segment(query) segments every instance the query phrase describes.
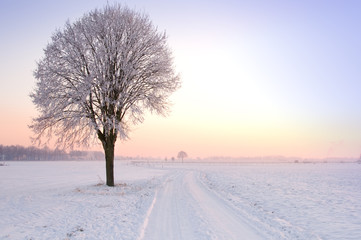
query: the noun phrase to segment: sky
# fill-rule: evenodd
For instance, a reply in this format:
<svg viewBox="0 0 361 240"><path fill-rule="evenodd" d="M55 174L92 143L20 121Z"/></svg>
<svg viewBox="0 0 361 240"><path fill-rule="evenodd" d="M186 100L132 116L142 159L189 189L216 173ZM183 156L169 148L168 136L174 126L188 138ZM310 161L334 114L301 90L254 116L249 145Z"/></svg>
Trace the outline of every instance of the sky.
<svg viewBox="0 0 361 240"><path fill-rule="evenodd" d="M132 156L175 157L181 149L192 158L218 156L238 157L242 156L255 157L282 155L288 157L316 158L339 157L359 158L361 151L361 14L361 2L356 0L334 1L314 0L310 1L254 0L245 1L219 0L207 1L189 0L177 1L147 0L119 1L113 0L108 3L118 2L147 14L159 30L167 33L169 46L172 50L176 69L182 80L182 88L171 96L172 110L166 118L147 113L144 123L133 126L129 141L117 141L116 155ZM102 0L59 0L55 1L37 0L30 1L2 0L0 4L0 144L30 146L32 133L28 126L38 114L29 96L36 83L33 72L43 55L43 51L56 29L61 29L67 20L74 21L90 10L103 7L108 1ZM92 149L102 149L97 145Z"/></svg>

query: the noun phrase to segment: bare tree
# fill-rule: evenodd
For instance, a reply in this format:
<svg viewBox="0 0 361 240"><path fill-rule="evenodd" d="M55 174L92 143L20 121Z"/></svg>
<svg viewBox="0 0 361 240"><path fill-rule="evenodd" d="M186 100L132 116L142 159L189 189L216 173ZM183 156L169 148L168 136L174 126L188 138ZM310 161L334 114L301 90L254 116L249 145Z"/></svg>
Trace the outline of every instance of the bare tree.
<svg viewBox="0 0 361 240"><path fill-rule="evenodd" d="M114 186L114 175L113 171L115 142L117 138L128 139L129 125L141 123L145 109L158 114L165 115L168 111L168 98L180 85L180 80L174 69L170 50L167 45L167 38L165 33L160 33L145 14L141 14L126 7L117 4L112 6L107 6L103 9L91 11L73 23L67 22L64 28L55 32L51 41L44 50L44 56L38 63L34 75L37 80L37 87L30 96L40 112L40 117L34 118L31 127L35 133L34 141L40 144L44 137L49 141L52 136L56 136L57 147L70 148L89 145L98 139L101 143L105 152L107 185Z"/></svg>
<svg viewBox="0 0 361 240"><path fill-rule="evenodd" d="M187 153L183 151L180 151L177 156L179 158L182 160L182 164L183 163L183 159L187 157L188 157Z"/></svg>

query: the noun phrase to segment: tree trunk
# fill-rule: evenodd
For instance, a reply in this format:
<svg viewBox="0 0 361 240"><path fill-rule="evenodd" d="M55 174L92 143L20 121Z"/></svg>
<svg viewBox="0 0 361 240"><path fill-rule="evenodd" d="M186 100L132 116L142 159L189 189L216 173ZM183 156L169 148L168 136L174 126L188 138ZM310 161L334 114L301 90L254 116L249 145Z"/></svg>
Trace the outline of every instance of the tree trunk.
<svg viewBox="0 0 361 240"><path fill-rule="evenodd" d="M107 141L106 142L103 146L105 154L106 168L106 185L109 186L114 186L114 152L115 144L113 140L111 139Z"/></svg>
<svg viewBox="0 0 361 240"><path fill-rule="evenodd" d="M117 134L111 133L113 134L106 135L99 130L98 130L97 134L100 141L101 141L104 151L105 155L106 169L106 185L109 186L113 187L114 185L114 155L115 143L117 138Z"/></svg>

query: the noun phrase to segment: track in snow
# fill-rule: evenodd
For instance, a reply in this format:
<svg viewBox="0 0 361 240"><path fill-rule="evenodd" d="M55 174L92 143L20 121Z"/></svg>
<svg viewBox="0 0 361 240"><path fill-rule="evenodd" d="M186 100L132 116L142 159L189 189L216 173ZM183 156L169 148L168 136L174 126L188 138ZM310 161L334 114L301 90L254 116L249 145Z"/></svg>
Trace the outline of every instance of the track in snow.
<svg viewBox="0 0 361 240"><path fill-rule="evenodd" d="M200 239L263 239L262 235L252 228L238 212L206 187L200 180L200 173L195 171L179 170L172 174L158 191L147 215L139 239Z"/></svg>

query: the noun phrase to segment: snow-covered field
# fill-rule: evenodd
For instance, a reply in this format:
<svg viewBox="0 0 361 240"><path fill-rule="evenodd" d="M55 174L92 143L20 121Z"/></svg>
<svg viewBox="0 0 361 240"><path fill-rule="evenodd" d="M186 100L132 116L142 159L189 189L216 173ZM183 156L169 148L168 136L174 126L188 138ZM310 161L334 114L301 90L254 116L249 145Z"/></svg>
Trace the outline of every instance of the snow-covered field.
<svg viewBox="0 0 361 240"><path fill-rule="evenodd" d="M105 162L9 162L4 166L0 166L0 239L167 239L361 239L361 164L168 164L134 164L119 161L115 163L115 178L117 186L112 189L101 184L105 174Z"/></svg>

